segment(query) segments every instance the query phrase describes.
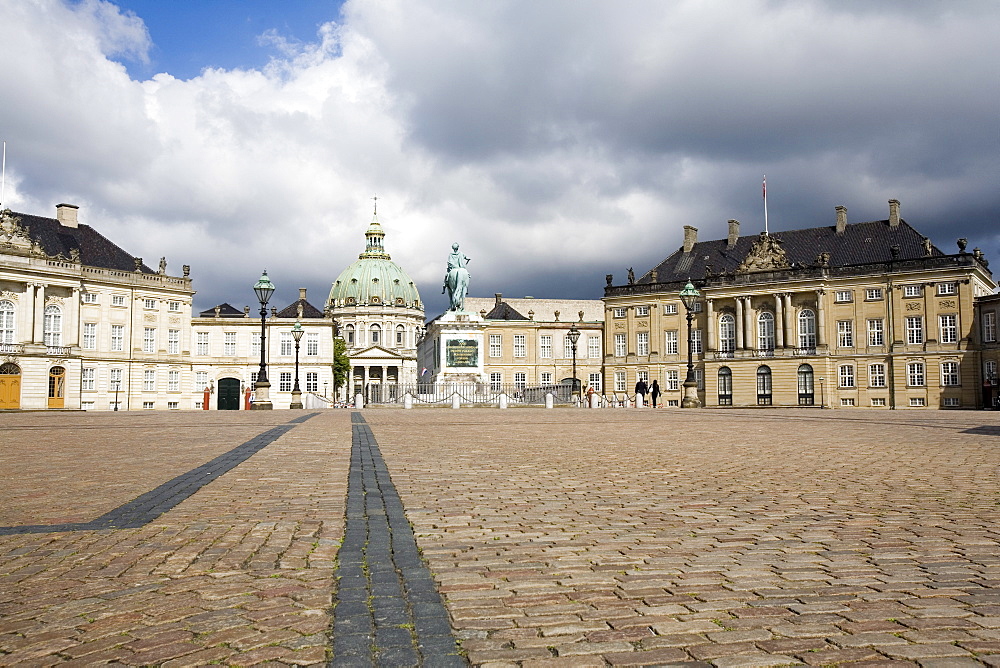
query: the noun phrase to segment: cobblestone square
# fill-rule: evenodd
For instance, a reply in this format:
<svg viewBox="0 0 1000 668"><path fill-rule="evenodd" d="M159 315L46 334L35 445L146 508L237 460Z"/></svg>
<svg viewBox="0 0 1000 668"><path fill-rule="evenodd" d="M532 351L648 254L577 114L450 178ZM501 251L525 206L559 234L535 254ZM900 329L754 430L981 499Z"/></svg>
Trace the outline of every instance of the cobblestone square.
<svg viewBox="0 0 1000 668"><path fill-rule="evenodd" d="M1000 413L765 410L418 409L361 411L445 608L454 634L471 664L490 666L663 665L684 662L729 666L876 664L935 666L1000 665ZM88 522L280 426L288 430L140 527L0 535L0 665L100 664L153 665L313 665L331 661L337 557L345 532L354 411L330 410L289 425L310 412L233 413L7 414L0 416L5 483L0 492L0 523L4 528ZM415 568L397 565L413 613L437 605L406 579ZM413 634L447 649L444 632L429 616ZM383 486L394 552L403 527L391 519L392 493ZM365 580L361 569L348 576L341 562L338 576ZM383 511L360 504L371 518Z"/></svg>

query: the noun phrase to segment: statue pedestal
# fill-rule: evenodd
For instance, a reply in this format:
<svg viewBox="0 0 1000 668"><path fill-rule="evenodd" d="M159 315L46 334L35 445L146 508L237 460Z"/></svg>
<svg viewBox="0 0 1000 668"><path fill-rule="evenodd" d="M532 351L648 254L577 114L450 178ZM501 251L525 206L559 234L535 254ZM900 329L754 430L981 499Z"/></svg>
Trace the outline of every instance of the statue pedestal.
<svg viewBox="0 0 1000 668"><path fill-rule="evenodd" d="M481 384L486 382L484 367L484 331L487 324L479 314L461 311L448 311L429 323L425 335L427 355L421 360L421 365L429 371L419 379L421 383L431 383L438 387L447 384L464 383L474 383Z"/></svg>

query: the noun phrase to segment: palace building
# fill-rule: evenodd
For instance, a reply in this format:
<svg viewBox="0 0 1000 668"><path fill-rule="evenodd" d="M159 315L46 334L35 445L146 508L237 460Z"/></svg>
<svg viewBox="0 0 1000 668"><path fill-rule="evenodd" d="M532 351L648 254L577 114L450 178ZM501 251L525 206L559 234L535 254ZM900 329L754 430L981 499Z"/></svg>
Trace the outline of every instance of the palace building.
<svg viewBox="0 0 1000 668"><path fill-rule="evenodd" d="M980 330L975 303L997 288L984 256L960 238L957 253L945 253L901 218L898 200L890 200L887 220L848 224L846 207L837 207L834 225L742 237L737 220L730 221L728 238L699 242L695 227L685 226L684 246L638 278L616 286L610 274L604 295L606 344L605 364L612 386L605 391L629 391L638 378L659 379L665 405L680 405L689 349L685 308L678 295L689 279L701 294L694 305L690 344L700 400L703 406L801 406L899 408L971 408L981 405Z"/></svg>

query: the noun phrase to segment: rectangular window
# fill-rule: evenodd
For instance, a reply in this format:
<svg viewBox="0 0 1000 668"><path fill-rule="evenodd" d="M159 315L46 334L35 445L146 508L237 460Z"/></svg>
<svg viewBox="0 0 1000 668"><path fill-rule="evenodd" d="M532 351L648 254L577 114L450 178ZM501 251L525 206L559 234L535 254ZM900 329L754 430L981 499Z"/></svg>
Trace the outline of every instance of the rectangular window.
<svg viewBox="0 0 1000 668"><path fill-rule="evenodd" d="M154 409L155 402L151 401L143 401L142 406L143 410L150 410Z"/></svg>
<svg viewBox="0 0 1000 668"><path fill-rule="evenodd" d="M837 321L838 337L838 347L853 347L853 321L847 320Z"/></svg>
<svg viewBox="0 0 1000 668"><path fill-rule="evenodd" d="M81 401L81 409L85 411L94 410L95 406L95 401Z"/></svg>
<svg viewBox="0 0 1000 668"><path fill-rule="evenodd" d="M839 303L850 302L853 300L852 290L839 290L835 292L835 302Z"/></svg>
<svg viewBox="0 0 1000 668"><path fill-rule="evenodd" d="M524 389L526 385L526 372L514 372L514 383L515 389Z"/></svg>
<svg viewBox="0 0 1000 668"><path fill-rule="evenodd" d="M664 349L666 355L678 355L678 330L670 330L665 332L665 345Z"/></svg>
<svg viewBox="0 0 1000 668"><path fill-rule="evenodd" d="M305 336L305 356L319 356L319 332L307 332Z"/></svg>
<svg viewBox="0 0 1000 668"><path fill-rule="evenodd" d="M840 405L844 407L848 407L855 406L855 398L841 398Z"/></svg>
<svg viewBox="0 0 1000 668"><path fill-rule="evenodd" d="M626 375L626 371L614 371L614 390L617 392L623 392L627 391Z"/></svg>
<svg viewBox="0 0 1000 668"><path fill-rule="evenodd" d="M180 312L180 302L174 301L168 301L168 311L173 312Z"/></svg>
<svg viewBox="0 0 1000 668"><path fill-rule="evenodd" d="M868 346L880 346L884 345L884 323L883 319L867 319L868 335Z"/></svg>
<svg viewBox="0 0 1000 668"><path fill-rule="evenodd" d="M167 354L179 354L180 350L180 330L170 329L168 331Z"/></svg>
<svg viewBox="0 0 1000 668"><path fill-rule="evenodd" d="M865 297L867 301L875 301L883 299L883 295L882 288L868 288L866 290Z"/></svg>
<svg viewBox="0 0 1000 668"><path fill-rule="evenodd" d="M125 306L125 296L121 295L112 295L111 302L112 306Z"/></svg>
<svg viewBox="0 0 1000 668"><path fill-rule="evenodd" d="M154 353L156 344L156 328L144 328L143 343L143 353Z"/></svg>
<svg viewBox="0 0 1000 668"><path fill-rule="evenodd" d="M870 387L885 387L886 385L885 364L879 363L869 365L869 383Z"/></svg>
<svg viewBox="0 0 1000 668"><path fill-rule="evenodd" d="M109 382L110 380L110 390L113 391L117 390L119 391L123 388L121 387L122 375L122 369L110 369Z"/></svg>
<svg viewBox="0 0 1000 668"><path fill-rule="evenodd" d="M937 293L939 296L950 295L955 295L957 291L955 282L946 282L942 283L937 283Z"/></svg>
<svg viewBox="0 0 1000 668"><path fill-rule="evenodd" d="M602 375L599 373L589 373L588 378L588 385L593 388L596 393L602 393Z"/></svg>
<svg viewBox="0 0 1000 668"><path fill-rule="evenodd" d="M695 313L701 313L703 309L703 303L699 301L697 301L693 303L692 308L692 312Z"/></svg>
<svg viewBox="0 0 1000 668"><path fill-rule="evenodd" d="M922 317L918 316L906 317L907 344L922 344L924 340Z"/></svg>
<svg viewBox="0 0 1000 668"><path fill-rule="evenodd" d="M179 409L179 402L175 401L169 401L168 404L168 409L173 410Z"/></svg>
<svg viewBox="0 0 1000 668"><path fill-rule="evenodd" d="M496 358L502 357L502 334L489 334L489 357Z"/></svg>
<svg viewBox="0 0 1000 668"><path fill-rule="evenodd" d="M675 369L668 369L666 372L665 385L666 383L666 390L671 391L675 391L679 389L679 370Z"/></svg>
<svg viewBox="0 0 1000 668"><path fill-rule="evenodd" d="M871 398L871 406L876 407L882 407L886 406L886 399L883 397Z"/></svg>
<svg viewBox="0 0 1000 668"><path fill-rule="evenodd" d="M704 390L704 370L699 368L694 370L694 374L697 385L697 390Z"/></svg>
<svg viewBox="0 0 1000 668"><path fill-rule="evenodd" d="M553 376L552 372L541 372L540 377L540 383L543 385L551 385L553 382Z"/></svg>
<svg viewBox="0 0 1000 668"><path fill-rule="evenodd" d="M616 357L624 357L627 353L627 343L626 334L622 333L616 333L614 336L614 353Z"/></svg>
<svg viewBox="0 0 1000 668"><path fill-rule="evenodd" d="M637 332L637 355L644 356L649 356L649 332Z"/></svg>
<svg viewBox="0 0 1000 668"><path fill-rule="evenodd" d="M490 386L492 391L500 391L502 388L502 372L490 372Z"/></svg>
<svg viewBox="0 0 1000 668"><path fill-rule="evenodd" d="M146 298L143 300L144 308L147 309L156 309L156 300L151 298Z"/></svg>
<svg viewBox="0 0 1000 668"><path fill-rule="evenodd" d="M236 356L237 350L237 332L224 332L223 353L226 356Z"/></svg>
<svg viewBox="0 0 1000 668"><path fill-rule="evenodd" d="M940 333L940 343L957 343L957 315L953 314L939 315Z"/></svg>
<svg viewBox="0 0 1000 668"><path fill-rule="evenodd" d="M563 340L563 357L569 359L573 357L573 345L567 334Z"/></svg>
<svg viewBox="0 0 1000 668"><path fill-rule="evenodd" d="M404 346L405 331L402 326L398 326L396 330L396 346L400 347Z"/></svg>
<svg viewBox="0 0 1000 668"><path fill-rule="evenodd" d="M541 335L539 338L539 358L552 358L552 335Z"/></svg>
<svg viewBox="0 0 1000 668"><path fill-rule="evenodd" d="M111 325L111 351L123 351L124 347L124 325Z"/></svg>
<svg viewBox="0 0 1000 668"><path fill-rule="evenodd" d="M851 365L843 365L839 367L839 387L844 388L853 388L855 385L855 380L854 367Z"/></svg>
<svg viewBox="0 0 1000 668"><path fill-rule="evenodd" d="M83 327L82 348L89 350L94 350L97 346L97 323L84 323Z"/></svg>
<svg viewBox="0 0 1000 668"><path fill-rule="evenodd" d="M923 362L911 362L907 364L907 384L910 386L925 386L925 374Z"/></svg>
<svg viewBox="0 0 1000 668"><path fill-rule="evenodd" d="M638 317L644 317L649 316L649 306L637 306L635 315Z"/></svg>
<svg viewBox="0 0 1000 668"><path fill-rule="evenodd" d="M259 359L261 355L261 339L259 333L250 333L251 358L260 360Z"/></svg>
<svg viewBox="0 0 1000 668"><path fill-rule="evenodd" d="M612 310L614 318L625 318L627 313L627 308L617 307Z"/></svg>
<svg viewBox="0 0 1000 668"><path fill-rule="evenodd" d="M994 360L988 360L984 362L984 376L986 380L990 380L992 382L997 380L997 362Z"/></svg>
<svg viewBox="0 0 1000 668"><path fill-rule="evenodd" d="M636 378L637 382L641 381L649 385L648 371L644 370L638 370L636 373Z"/></svg>
<svg viewBox="0 0 1000 668"><path fill-rule="evenodd" d="M952 362L943 362L941 365L941 386L956 386L960 385L959 366L958 362Z"/></svg>
<svg viewBox="0 0 1000 668"><path fill-rule="evenodd" d="M208 386L208 372L202 371L198 371L195 375L195 383L194 392L202 392L204 388Z"/></svg>
<svg viewBox="0 0 1000 668"><path fill-rule="evenodd" d="M280 335L280 355L285 356L289 356L293 355L294 342L291 332L282 332Z"/></svg>
<svg viewBox="0 0 1000 668"><path fill-rule="evenodd" d="M670 315L673 314L677 314L677 303L665 303L664 306L664 314Z"/></svg>
<svg viewBox="0 0 1000 668"><path fill-rule="evenodd" d="M81 389L84 391L92 391L96 389L96 369L92 368L83 368L81 371Z"/></svg>
<svg viewBox="0 0 1000 668"><path fill-rule="evenodd" d="M923 407L926 405L925 398L921 397L911 397L909 400L909 405L912 407Z"/></svg>
<svg viewBox="0 0 1000 668"><path fill-rule="evenodd" d="M960 407L961 403L959 397L944 397L942 400L942 405L945 407Z"/></svg>
<svg viewBox="0 0 1000 668"><path fill-rule="evenodd" d="M143 383L143 391L155 391L155 370L148 369L144 370Z"/></svg>
<svg viewBox="0 0 1000 668"><path fill-rule="evenodd" d="M259 371L252 371L250 374L250 385L253 386L257 383L259 375Z"/></svg>
<svg viewBox="0 0 1000 668"><path fill-rule="evenodd" d="M526 357L526 335L522 334L513 334L513 353L514 357Z"/></svg>
<svg viewBox="0 0 1000 668"><path fill-rule="evenodd" d="M588 357L592 359L599 359L602 357L601 344L601 340L600 336L592 336L594 335L588 337L587 341L588 353Z"/></svg>
<svg viewBox="0 0 1000 668"><path fill-rule="evenodd" d="M983 338L984 342L996 342L997 338L996 319L996 315L995 311L983 311Z"/></svg>
<svg viewBox="0 0 1000 668"><path fill-rule="evenodd" d="M196 401L193 407L197 410L202 410L204 405L204 401Z"/></svg>
<svg viewBox="0 0 1000 668"><path fill-rule="evenodd" d="M702 343L702 331L699 329L691 329L691 350L694 355L702 354L703 350Z"/></svg>
<svg viewBox="0 0 1000 668"><path fill-rule="evenodd" d="M305 375L305 391L310 392L318 392L318 372L307 372Z"/></svg>
<svg viewBox="0 0 1000 668"><path fill-rule="evenodd" d="M176 370L169 370L168 373L168 388L167 388L169 392L176 392L180 391L180 372Z"/></svg>
<svg viewBox="0 0 1000 668"><path fill-rule="evenodd" d="M98 297L97 293L88 292L84 292L82 299L83 303L95 304L98 303Z"/></svg>
<svg viewBox="0 0 1000 668"><path fill-rule="evenodd" d="M196 354L199 355L205 356L209 355L209 332L196 332Z"/></svg>
<svg viewBox="0 0 1000 668"><path fill-rule="evenodd" d="M903 293L904 297L920 297L922 294L922 287L919 283L914 285L907 285L903 286Z"/></svg>
<svg viewBox="0 0 1000 668"><path fill-rule="evenodd" d="M292 391L293 384L292 381L292 372L280 372L279 377L279 391L284 392L288 392Z"/></svg>

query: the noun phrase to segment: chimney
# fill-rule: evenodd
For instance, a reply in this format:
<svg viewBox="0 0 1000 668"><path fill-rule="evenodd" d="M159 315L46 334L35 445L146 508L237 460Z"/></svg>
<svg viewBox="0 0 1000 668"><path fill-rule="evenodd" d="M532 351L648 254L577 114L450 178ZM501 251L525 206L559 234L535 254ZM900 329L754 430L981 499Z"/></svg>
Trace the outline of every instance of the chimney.
<svg viewBox="0 0 1000 668"><path fill-rule="evenodd" d="M56 205L56 219L64 226L74 228L78 228L78 222L77 215L79 207L75 205L62 203Z"/></svg>
<svg viewBox="0 0 1000 668"><path fill-rule="evenodd" d="M889 202L889 228L897 228L900 222L899 211L900 202L896 199L891 199Z"/></svg>
<svg viewBox="0 0 1000 668"><path fill-rule="evenodd" d="M495 293L495 300L496 306L500 306L502 302L502 293Z"/></svg>
<svg viewBox="0 0 1000 668"><path fill-rule="evenodd" d="M697 228L689 225L684 225L684 238L683 253L690 253L697 242Z"/></svg>
<svg viewBox="0 0 1000 668"><path fill-rule="evenodd" d="M836 220L836 232L839 236L845 232L847 224L847 208L841 205L835 207L837 219Z"/></svg>
<svg viewBox="0 0 1000 668"><path fill-rule="evenodd" d="M307 288L299 288L299 300L303 301L307 300L306 299Z"/></svg>
<svg viewBox="0 0 1000 668"><path fill-rule="evenodd" d="M728 223L729 228L727 244L727 248L732 248L736 244L739 237L739 232L740 224L738 220L730 219Z"/></svg>

